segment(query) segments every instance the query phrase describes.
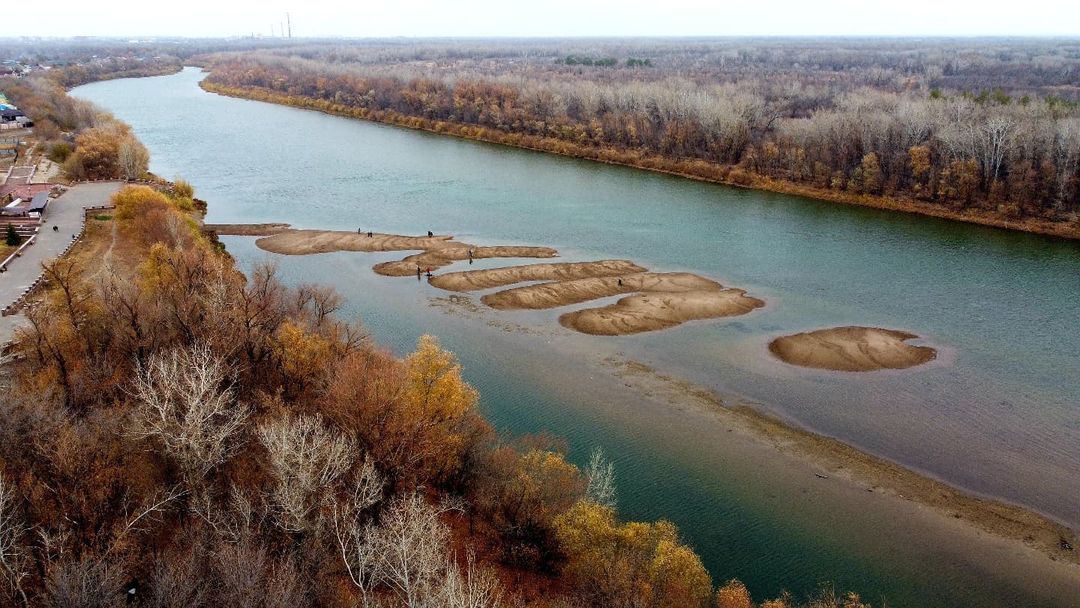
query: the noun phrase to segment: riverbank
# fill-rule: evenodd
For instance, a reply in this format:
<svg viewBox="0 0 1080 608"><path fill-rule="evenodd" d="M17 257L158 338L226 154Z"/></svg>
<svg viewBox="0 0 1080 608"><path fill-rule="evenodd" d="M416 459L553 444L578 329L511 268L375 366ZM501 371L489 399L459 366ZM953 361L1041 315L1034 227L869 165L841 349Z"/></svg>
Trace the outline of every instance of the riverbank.
<svg viewBox="0 0 1080 608"><path fill-rule="evenodd" d="M465 139L508 146L615 165L624 166L706 182L791 195L838 203L933 217L991 227L1069 239L1080 240L1080 220L1068 222L1050 221L1037 218L1012 219L990 211L978 209L955 210L909 198L878 196L819 188L810 185L773 179L747 172L739 168L700 160L673 159L632 150L599 149L548 137L529 136L482 127L405 115L392 111L351 107L322 100L291 96L262 88L225 86L202 79L199 84L205 91L221 95L313 110L333 115L365 120Z"/></svg>
<svg viewBox="0 0 1080 608"><path fill-rule="evenodd" d="M732 463L749 460L762 475L770 475L779 488L795 485L802 497L789 497L794 502L807 501L805 494L818 495L811 502L836 502L849 512L871 510L882 519L882 533L891 528L906 529L912 543L929 542L943 551L965 553L972 561L1010 572L1033 590L1046 583L1057 593L1067 590L1080 594L1080 553L1062 547L1063 540L1076 547L1076 533L1035 511L963 492L931 477L853 447L845 443L789 424L733 397L723 397L712 390L658 370L638 361L610 356L602 362L628 389L689 416L701 414L708 418L695 425L702 434L710 430ZM937 535L929 540L920 536L932 528Z"/></svg>
<svg viewBox="0 0 1080 608"><path fill-rule="evenodd" d="M843 442L789 424L748 405L729 405L712 390L664 374L636 361L611 358L605 362L620 377L633 379L645 393L668 392L680 406L689 406L718 415L724 424L736 426L764 446L773 446L826 472L824 479L835 475L868 491L883 493L932 508L939 517L962 520L974 528L1035 550L1055 561L1080 565L1080 554L1063 547L1078 544L1075 531L1032 510L968 494L947 484L883 458L859 450ZM765 303L691 273L651 273L625 260L605 260L600 262L539 264L446 273L432 277L431 285L456 292L497 288L517 282L550 279L555 282L533 284L490 293L480 300L495 310L547 309L625 293L641 292L606 306L569 312L558 317L561 325L586 334L615 335L640 332L646 319L650 329L659 329L695 318L710 318L746 314ZM905 344L912 334L872 328L839 328L787 337L795 343L779 350L793 364L830 369L865 370L915 365L933 359L933 349ZM472 248L447 236L423 237L294 230L283 224L234 225L207 224L205 228L221 235L262 236L256 243L260 249L290 255L344 251L392 251L430 247L441 248L450 243ZM827 357L842 346L853 352L840 353L838 362ZM484 316L483 308L469 307L468 314ZM266 247L267 238L290 247ZM449 310L465 305L457 300L446 305ZM667 324L665 314L683 315ZM1080 568L1075 573L1080 582Z"/></svg>

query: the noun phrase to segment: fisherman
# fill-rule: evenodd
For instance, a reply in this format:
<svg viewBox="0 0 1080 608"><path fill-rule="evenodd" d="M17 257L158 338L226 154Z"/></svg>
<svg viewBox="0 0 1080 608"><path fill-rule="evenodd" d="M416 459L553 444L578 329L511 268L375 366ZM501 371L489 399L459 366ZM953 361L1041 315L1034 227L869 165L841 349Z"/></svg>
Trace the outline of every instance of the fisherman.
<svg viewBox="0 0 1080 608"><path fill-rule="evenodd" d="M430 267L427 268L426 276L430 279L432 276L432 268Z"/></svg>
<svg viewBox="0 0 1080 608"><path fill-rule="evenodd" d="M434 236L433 232L429 230L427 233L428 238L429 237L433 237Z"/></svg>
<svg viewBox="0 0 1080 608"><path fill-rule="evenodd" d="M472 248L468 248L468 258L469 264L473 264L473 261L474 253Z"/></svg>
<svg viewBox="0 0 1080 608"><path fill-rule="evenodd" d="M416 268L416 272L418 280L418 282L421 278L421 275L422 273L420 265L417 265Z"/></svg>
<svg viewBox="0 0 1080 608"><path fill-rule="evenodd" d="M361 234L362 232L362 228L358 227L357 232L357 234Z"/></svg>

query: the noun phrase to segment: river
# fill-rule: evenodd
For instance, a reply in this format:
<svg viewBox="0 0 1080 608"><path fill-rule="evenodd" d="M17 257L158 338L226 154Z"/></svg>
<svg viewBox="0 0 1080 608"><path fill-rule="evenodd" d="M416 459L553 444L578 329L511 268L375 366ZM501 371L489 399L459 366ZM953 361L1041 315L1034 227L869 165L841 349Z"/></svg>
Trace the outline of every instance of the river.
<svg viewBox="0 0 1080 608"><path fill-rule="evenodd" d="M547 432L566 438L573 460L583 461L593 446L602 446L615 462L623 517L673 520L718 580L739 576L758 597L788 589L800 598L828 580L878 605L1070 605L1057 589L1040 589L930 540L915 541L910 528L793 478L779 456L774 463L745 457L702 415L628 388L603 361L611 357L642 362L788 420L968 490L1030 507L1075 528L1080 521L1080 243L914 216L701 183L669 176L462 140L207 93L196 86L203 73L191 68L173 76L109 81L79 87L73 94L97 103L130 124L152 153L151 171L191 181L209 205L208 223L288 222L297 227L418 234L431 230L477 244L525 244L557 247L565 260L626 258L656 270L686 270L741 288L768 302L767 308L733 320L689 323L669 331L615 338L588 337L561 329L555 321L559 312L450 311L431 302L448 294L414 280L377 277L370 265L401 255L344 253L289 257L261 253L247 237L222 238L242 267L273 258L286 282L316 281L334 284L346 298L345 314L358 315L377 340L402 355L422 333L433 333L462 360L468 380L481 391L484 413L507 434ZM776 335L849 323L910 330L941 350L938 362L908 371L856 374L798 369L774 360L764 346ZM484 259L473 267L501 265Z"/></svg>

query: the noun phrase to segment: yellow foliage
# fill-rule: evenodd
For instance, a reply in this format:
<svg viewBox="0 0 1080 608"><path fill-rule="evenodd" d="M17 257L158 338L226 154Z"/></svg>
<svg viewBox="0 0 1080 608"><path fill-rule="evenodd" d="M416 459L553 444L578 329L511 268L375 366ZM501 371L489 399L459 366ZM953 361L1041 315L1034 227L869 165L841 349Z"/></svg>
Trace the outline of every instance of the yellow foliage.
<svg viewBox="0 0 1080 608"><path fill-rule="evenodd" d="M139 268L140 274L140 287L148 293L158 293L174 282L176 278L170 258L170 249L162 243L154 243Z"/></svg>
<svg viewBox="0 0 1080 608"><path fill-rule="evenodd" d="M282 365L286 374L293 378L300 379L313 375L316 370L320 370L330 359L332 345L327 339L317 334L308 332L291 320L286 320L279 328L277 334L277 340Z"/></svg>
<svg viewBox="0 0 1080 608"><path fill-rule="evenodd" d="M116 208L116 213L115 217L119 220L128 220L132 219L141 213L144 207L160 206L169 204L169 199L162 193L148 186L138 185L124 187L113 195L112 201Z"/></svg>
<svg viewBox="0 0 1080 608"><path fill-rule="evenodd" d="M597 596L599 602L606 605L671 606L706 606L712 594L711 579L693 550L679 542L676 526L668 522L644 523L640 522L618 523L613 509L582 500L555 521L557 534L568 557L566 571L580 589Z"/></svg>
<svg viewBox="0 0 1080 608"><path fill-rule="evenodd" d="M732 579L722 587L717 590L716 597L716 604L717 608L753 608L753 604L748 590L742 582L736 579Z"/></svg>
<svg viewBox="0 0 1080 608"><path fill-rule="evenodd" d="M460 417L475 406L478 396L476 391L461 378L461 368L453 354L440 348L437 339L428 335L420 337L417 350L406 358L406 383L403 395L403 401L406 407L422 417L438 421L450 420Z"/></svg>
<svg viewBox="0 0 1080 608"><path fill-rule="evenodd" d="M194 196L194 187L190 182L180 179L176 179L173 184L173 192L175 197L180 198L192 199Z"/></svg>

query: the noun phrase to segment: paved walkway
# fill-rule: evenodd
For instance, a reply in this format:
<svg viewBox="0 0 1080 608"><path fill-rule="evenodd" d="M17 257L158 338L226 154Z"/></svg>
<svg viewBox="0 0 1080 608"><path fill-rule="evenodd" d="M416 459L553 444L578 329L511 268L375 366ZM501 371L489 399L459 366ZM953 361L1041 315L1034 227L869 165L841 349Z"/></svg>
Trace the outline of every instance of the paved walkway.
<svg viewBox="0 0 1080 608"><path fill-rule="evenodd" d="M34 244L24 249L22 256L11 261L7 267L7 272L0 273L0 309L15 302L22 293L41 273L43 263L55 258L64 250L81 228L85 207L106 204L113 193L122 187L122 182L102 182L100 183L78 184L50 203L38 237ZM10 339L15 324L20 323L19 314L0 320L0 344ZM59 230L53 231L54 224Z"/></svg>

